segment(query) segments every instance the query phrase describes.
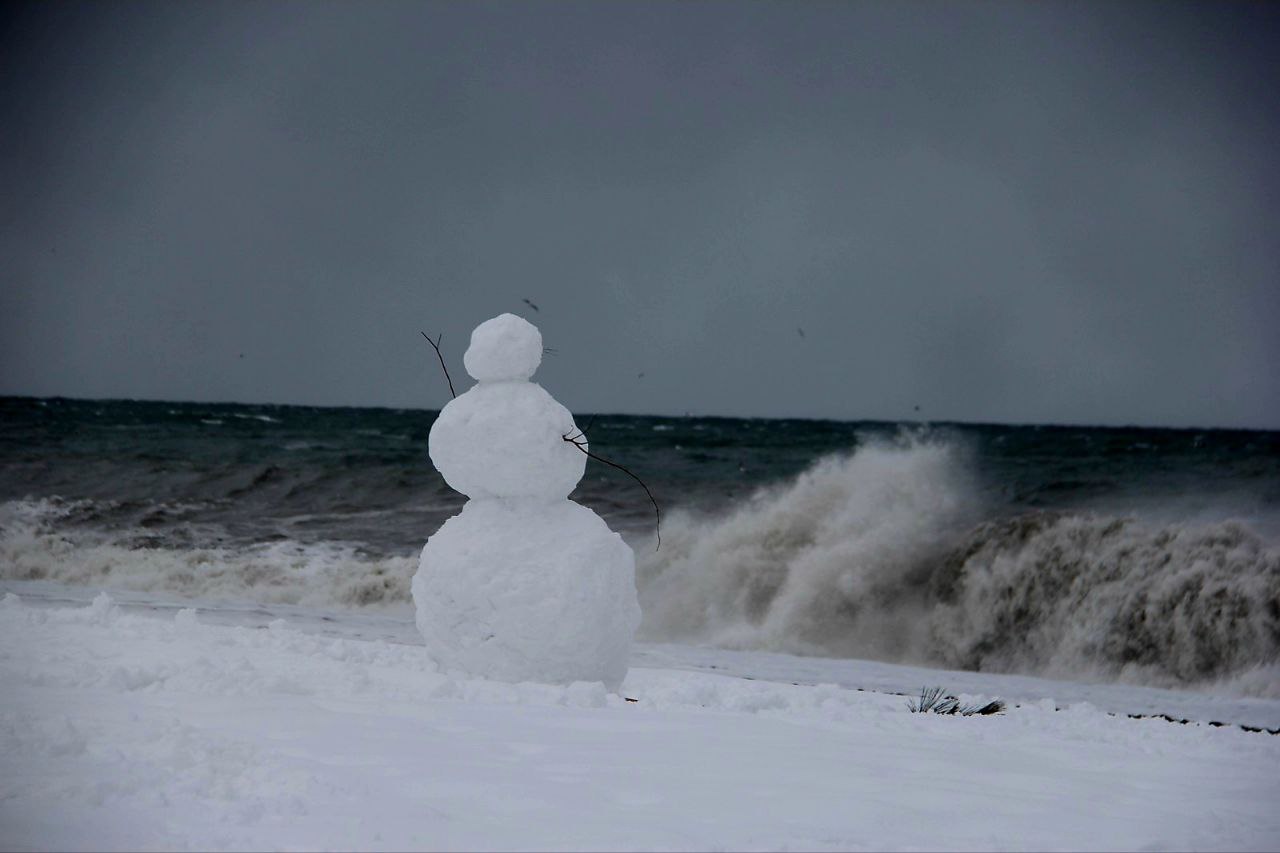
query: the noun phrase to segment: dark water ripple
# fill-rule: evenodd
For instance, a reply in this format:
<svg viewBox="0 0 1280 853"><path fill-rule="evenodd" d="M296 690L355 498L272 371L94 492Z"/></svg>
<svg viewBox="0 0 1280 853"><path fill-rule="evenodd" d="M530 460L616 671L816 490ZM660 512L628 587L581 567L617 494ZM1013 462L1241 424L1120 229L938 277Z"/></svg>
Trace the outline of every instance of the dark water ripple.
<svg viewBox="0 0 1280 853"><path fill-rule="evenodd" d="M101 502L69 522L104 527L145 527L157 536L202 525L220 544L261 542L280 537L353 542L373 554L411 554L464 500L446 486L426 456L427 439L435 411L193 403L0 398L0 500L48 497ZM793 478L824 455L850 452L869 440L925 430L966 447L978 474L983 500L1004 511L1159 505L1182 513L1213 512L1268 517L1280 508L1280 432L935 424L926 427L887 423L609 415L577 416L589 429L593 450L641 474L665 508L686 507L708 512L723 510L763 486ZM652 525L652 510L639 488L621 473L593 461L573 498L600 512L612 526L639 535Z"/></svg>

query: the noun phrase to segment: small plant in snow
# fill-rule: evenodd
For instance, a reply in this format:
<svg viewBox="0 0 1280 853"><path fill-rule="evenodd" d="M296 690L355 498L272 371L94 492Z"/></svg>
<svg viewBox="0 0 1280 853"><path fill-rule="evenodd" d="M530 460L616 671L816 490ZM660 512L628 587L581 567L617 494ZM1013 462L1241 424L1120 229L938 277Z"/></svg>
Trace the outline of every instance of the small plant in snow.
<svg viewBox="0 0 1280 853"><path fill-rule="evenodd" d="M996 699L981 705L962 705L957 697L947 694L940 686L931 688L923 687L918 701L908 701L907 706L912 713L931 713L943 715L954 715L958 714L963 716L1000 714L1005 708L1005 704L1002 700Z"/></svg>

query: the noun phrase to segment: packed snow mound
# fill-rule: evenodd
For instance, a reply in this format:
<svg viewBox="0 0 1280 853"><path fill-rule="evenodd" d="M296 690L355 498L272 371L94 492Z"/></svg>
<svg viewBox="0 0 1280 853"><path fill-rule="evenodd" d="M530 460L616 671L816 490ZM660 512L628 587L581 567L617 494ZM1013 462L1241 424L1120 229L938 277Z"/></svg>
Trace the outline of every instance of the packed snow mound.
<svg viewBox="0 0 1280 853"><path fill-rule="evenodd" d="M538 368L543 355L543 343L540 331L526 320L510 313L504 313L477 326L472 334L469 348L464 355L464 365L468 373L479 382L517 381L528 380Z"/></svg>
<svg viewBox="0 0 1280 853"><path fill-rule="evenodd" d="M481 383L445 405L429 434L429 452L433 463L452 488L474 499L501 497L553 500L566 499L583 475L587 456L563 437L577 435L572 414L536 383L524 382Z"/></svg>
<svg viewBox="0 0 1280 853"><path fill-rule="evenodd" d="M443 667L507 682L534 681L564 685L577 681L598 681L615 691L627 673L630 644L641 617L635 591L633 551L594 512L570 501L471 500L428 541L412 584L417 624L431 656Z"/></svg>

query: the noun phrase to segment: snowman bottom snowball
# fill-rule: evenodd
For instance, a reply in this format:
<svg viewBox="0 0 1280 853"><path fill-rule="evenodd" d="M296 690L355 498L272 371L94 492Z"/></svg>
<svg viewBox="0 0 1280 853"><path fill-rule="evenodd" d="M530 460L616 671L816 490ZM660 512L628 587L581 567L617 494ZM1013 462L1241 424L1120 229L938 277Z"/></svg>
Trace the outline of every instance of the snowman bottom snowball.
<svg viewBox="0 0 1280 853"><path fill-rule="evenodd" d="M599 681L616 691L627 672L631 641L641 617L636 597L634 553L593 511L568 500L552 501L470 500L459 514L450 519L426 542L412 586L418 625L431 656L444 667L476 676L511 682L526 681L567 684L576 681Z"/></svg>

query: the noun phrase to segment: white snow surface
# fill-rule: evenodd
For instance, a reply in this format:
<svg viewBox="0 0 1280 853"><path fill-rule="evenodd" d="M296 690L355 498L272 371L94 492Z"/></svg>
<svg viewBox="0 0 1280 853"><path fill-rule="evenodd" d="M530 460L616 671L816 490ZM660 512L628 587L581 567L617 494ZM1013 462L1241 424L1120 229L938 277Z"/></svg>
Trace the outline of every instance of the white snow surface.
<svg viewBox="0 0 1280 853"><path fill-rule="evenodd" d="M464 355L464 366L471 376L480 382L495 381L528 380L540 364L543 353L543 340L540 332L533 324L513 314L505 313L480 324L473 331L468 348Z"/></svg>
<svg viewBox="0 0 1280 853"><path fill-rule="evenodd" d="M0 843L4 849L1121 849L1275 849L1280 841L1280 738L1239 729L1111 715L1087 702L1024 701L998 716L962 718L908 713L903 699L870 685L961 675L859 662L671 646L641 647L619 695L585 682L562 686L463 679L437 671L420 646L359 636L413 637L407 618L193 601L188 608L141 598L128 610L103 594L86 607L55 599L83 594L38 584L7 583L0 616ZM1082 685L970 673L971 682L1074 695ZM1186 694L1106 684L1096 688L1099 699ZM851 683L863 673L868 688L791 682L830 675ZM1252 700L1258 711L1276 717L1280 703ZM755 680L717 673L751 670Z"/></svg>
<svg viewBox="0 0 1280 853"><path fill-rule="evenodd" d="M479 382L444 407L430 430L428 447L431 460L450 487L474 499L497 497L522 497L555 500L567 498L584 473L587 456L563 437L578 435L571 413L538 384L525 381Z"/></svg>
<svg viewBox="0 0 1280 853"><path fill-rule="evenodd" d="M556 683L597 680L615 689L626 675L631 642L641 616L635 589L635 564L633 550L591 510L569 500L472 500L432 536L422 551L421 566L412 583L418 625L432 658L446 667L499 680Z"/></svg>

